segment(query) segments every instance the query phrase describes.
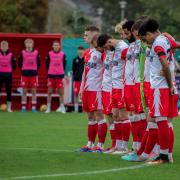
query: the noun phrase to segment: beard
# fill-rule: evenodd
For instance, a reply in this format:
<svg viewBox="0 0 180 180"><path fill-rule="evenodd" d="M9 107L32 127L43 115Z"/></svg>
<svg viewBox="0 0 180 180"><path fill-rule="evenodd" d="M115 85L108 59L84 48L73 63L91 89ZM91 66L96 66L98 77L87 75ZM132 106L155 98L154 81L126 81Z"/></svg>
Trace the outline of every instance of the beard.
<svg viewBox="0 0 180 180"><path fill-rule="evenodd" d="M131 35L131 38L127 41L130 43L135 42L135 39L133 35Z"/></svg>

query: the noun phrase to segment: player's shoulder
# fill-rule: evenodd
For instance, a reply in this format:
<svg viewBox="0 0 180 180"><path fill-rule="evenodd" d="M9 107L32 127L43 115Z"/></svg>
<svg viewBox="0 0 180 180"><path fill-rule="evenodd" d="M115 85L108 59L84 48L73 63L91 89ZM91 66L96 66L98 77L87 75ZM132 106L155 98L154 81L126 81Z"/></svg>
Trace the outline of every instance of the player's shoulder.
<svg viewBox="0 0 180 180"><path fill-rule="evenodd" d="M123 40L120 40L118 43L117 47L120 48L128 48L129 45Z"/></svg>
<svg viewBox="0 0 180 180"><path fill-rule="evenodd" d="M166 32L163 32L162 35L166 37L169 42L171 46L171 48L175 49L177 45L176 42L176 41L173 36Z"/></svg>
<svg viewBox="0 0 180 180"><path fill-rule="evenodd" d="M39 51L37 49L33 49L33 52L39 54Z"/></svg>
<svg viewBox="0 0 180 180"><path fill-rule="evenodd" d="M158 36L153 43L153 45L154 47L159 46L166 47L170 46L170 44L168 40L165 36L161 34L161 35Z"/></svg>
<svg viewBox="0 0 180 180"><path fill-rule="evenodd" d="M84 51L83 55L85 55L89 53L90 53L91 49L92 48L88 48Z"/></svg>
<svg viewBox="0 0 180 180"><path fill-rule="evenodd" d="M104 52L101 52L96 49L97 48L92 48L91 51L91 55L94 60L95 58L100 59L101 57L101 60L104 55Z"/></svg>

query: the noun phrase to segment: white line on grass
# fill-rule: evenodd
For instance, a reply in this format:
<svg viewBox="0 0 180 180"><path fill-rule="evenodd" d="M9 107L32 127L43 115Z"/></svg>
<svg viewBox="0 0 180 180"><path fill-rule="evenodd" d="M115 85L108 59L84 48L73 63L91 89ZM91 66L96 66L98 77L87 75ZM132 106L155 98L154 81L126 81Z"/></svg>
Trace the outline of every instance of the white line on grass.
<svg viewBox="0 0 180 180"><path fill-rule="evenodd" d="M56 177L69 176L73 176L88 175L99 174L115 172L123 171L128 170L143 168L148 166L150 166L146 164L142 164L140 165L130 166L128 167L116 168L105 170L91 171L85 172L69 173L64 173L52 174L42 175L28 176L12 177L4 178L0 178L0 180L17 179L28 179L41 178ZM54 149L38 148L0 148L0 150L24 150L35 151L39 151L56 152L70 152L72 153L74 151L70 150Z"/></svg>
<svg viewBox="0 0 180 180"><path fill-rule="evenodd" d="M107 173L118 172L128 170L138 169L143 168L148 166L150 165L144 164L140 164L142 165L138 165L126 167L118 168L103 170L94 171L82 172L70 173L66 173L50 174L42 175L26 176L12 177L4 178L0 178L0 180L9 180L18 179L16 180L21 179L27 179L42 178L55 177L70 176L74 176L87 175L91 175L102 174Z"/></svg>

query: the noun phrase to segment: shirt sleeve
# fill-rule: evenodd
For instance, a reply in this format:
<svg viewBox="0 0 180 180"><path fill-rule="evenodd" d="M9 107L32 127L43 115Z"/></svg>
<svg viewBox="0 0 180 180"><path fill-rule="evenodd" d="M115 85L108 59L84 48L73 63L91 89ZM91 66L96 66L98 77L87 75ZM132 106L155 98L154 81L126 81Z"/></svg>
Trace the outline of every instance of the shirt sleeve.
<svg viewBox="0 0 180 180"><path fill-rule="evenodd" d="M121 54L121 59L126 60L126 56L127 54L128 48L127 48L123 49L123 50Z"/></svg>
<svg viewBox="0 0 180 180"><path fill-rule="evenodd" d="M158 56L160 60L165 59L163 58L167 58L167 56L165 50L162 46L155 46L154 49L155 52Z"/></svg>
<svg viewBox="0 0 180 180"><path fill-rule="evenodd" d="M167 33L163 33L163 34L168 40L170 44L172 49L176 49L177 47L177 43L175 39L169 34Z"/></svg>

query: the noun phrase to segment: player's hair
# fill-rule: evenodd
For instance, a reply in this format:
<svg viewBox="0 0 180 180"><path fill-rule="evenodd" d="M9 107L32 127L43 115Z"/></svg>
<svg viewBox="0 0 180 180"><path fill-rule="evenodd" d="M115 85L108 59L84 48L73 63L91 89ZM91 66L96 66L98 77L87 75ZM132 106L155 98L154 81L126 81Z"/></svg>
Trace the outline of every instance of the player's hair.
<svg viewBox="0 0 180 180"><path fill-rule="evenodd" d="M54 39L53 44L56 43L60 44L60 41L59 40L55 40Z"/></svg>
<svg viewBox="0 0 180 180"><path fill-rule="evenodd" d="M98 32L100 32L100 29L98 27L91 25L92 26L87 26L85 29L85 31Z"/></svg>
<svg viewBox="0 0 180 180"><path fill-rule="evenodd" d="M24 44L28 43L26 42L30 42L34 43L34 40L30 38L26 38L28 39L25 39Z"/></svg>
<svg viewBox="0 0 180 180"><path fill-rule="evenodd" d="M123 29L122 28L123 24L128 20L125 20L121 21L121 22L116 24L115 27L115 32L118 32Z"/></svg>
<svg viewBox="0 0 180 180"><path fill-rule="evenodd" d="M78 50L83 50L86 49L82 46L78 46Z"/></svg>
<svg viewBox="0 0 180 180"><path fill-rule="evenodd" d="M91 43L94 47L98 47L97 42L97 38L98 40L99 34L98 36L97 34L93 36Z"/></svg>
<svg viewBox="0 0 180 180"><path fill-rule="evenodd" d="M2 40L4 41L1 41L0 45L1 43L1 45L6 44L8 45L9 44L6 40Z"/></svg>
<svg viewBox="0 0 180 180"><path fill-rule="evenodd" d="M143 25L144 21L140 19L136 21L133 25L131 29L131 32L136 31L136 30L139 31L140 27Z"/></svg>
<svg viewBox="0 0 180 180"><path fill-rule="evenodd" d="M112 36L108 34L102 34L98 37L97 42L98 47L102 47L106 44L108 40L112 38Z"/></svg>
<svg viewBox="0 0 180 180"><path fill-rule="evenodd" d="M138 17L137 17L135 21L142 20L144 21L148 19L149 18L151 18L147 15L142 15Z"/></svg>
<svg viewBox="0 0 180 180"><path fill-rule="evenodd" d="M134 21L133 20L129 20L125 22L122 26L123 29L128 29L126 30L131 31L132 25L133 27Z"/></svg>
<svg viewBox="0 0 180 180"><path fill-rule="evenodd" d="M152 33L156 32L159 28L159 23L154 19L147 19L140 28L138 34L142 36L146 35L147 32L151 32Z"/></svg>

